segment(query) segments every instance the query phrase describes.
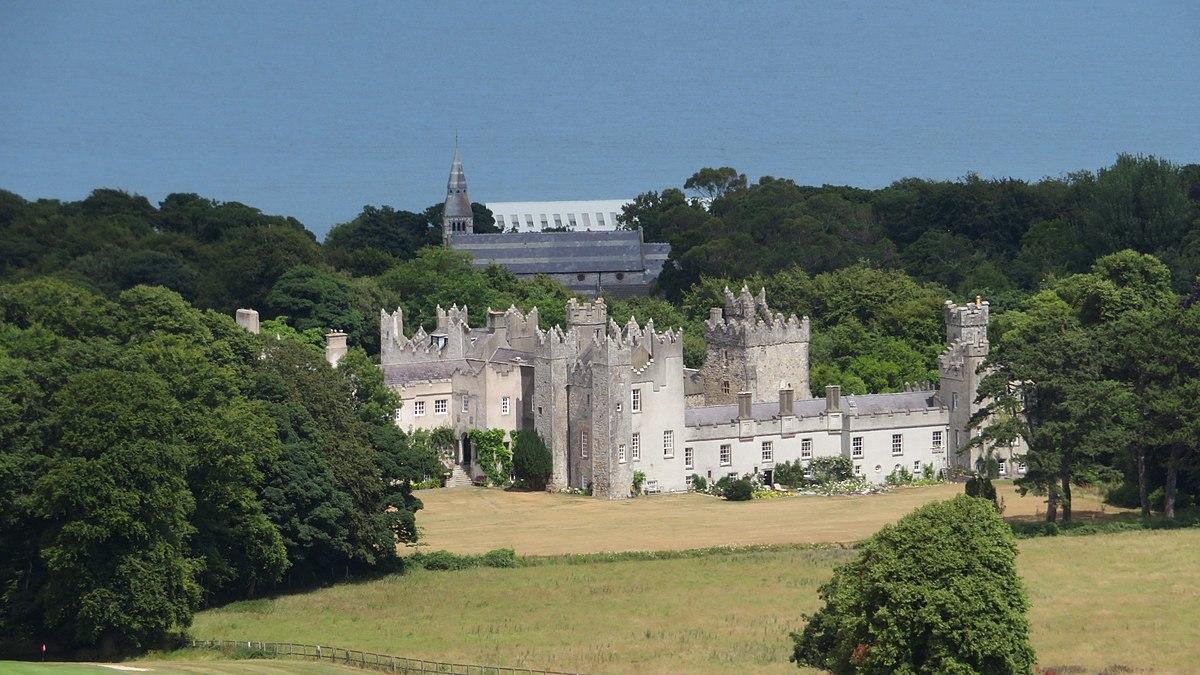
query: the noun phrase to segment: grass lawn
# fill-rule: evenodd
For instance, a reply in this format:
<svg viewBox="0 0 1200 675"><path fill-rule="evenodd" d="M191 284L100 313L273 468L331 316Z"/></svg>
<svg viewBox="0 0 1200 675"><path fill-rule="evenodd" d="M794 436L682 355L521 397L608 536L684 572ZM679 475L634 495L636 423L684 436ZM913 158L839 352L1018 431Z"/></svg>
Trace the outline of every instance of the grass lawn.
<svg viewBox="0 0 1200 675"><path fill-rule="evenodd" d="M211 675L340 675L361 671L332 665L280 660L205 660L193 661L138 661L118 664L121 668L105 665L82 663L35 663L8 661L0 661L0 675L136 675L148 671L156 675L178 675L182 674Z"/></svg>
<svg viewBox="0 0 1200 675"><path fill-rule="evenodd" d="M476 569L453 572L414 571L407 574L277 598L241 602L197 614L193 632L198 637L320 643L436 660L592 672L797 672L786 660L790 652L787 632L801 626L801 613L818 607L817 587L829 577L832 566L853 553L839 549L793 549L713 555L673 560L567 563L512 569ZM1187 672L1200 664L1200 529L1035 539L1021 542L1018 563L1032 602L1033 643L1043 667L1075 666L1088 673L1116 666L1159 672Z"/></svg>
<svg viewBox="0 0 1200 675"><path fill-rule="evenodd" d="M469 488L418 491L426 507L417 514L426 550L445 549L461 553L477 553L501 547L513 548L522 556L611 551L688 549L727 545L853 542L866 538L880 528L928 502L949 498L963 491L962 484L947 484L929 487L897 489L886 494L848 497L809 497L731 502L700 494L661 495L617 501L535 492L506 492L498 490ZM1010 481L998 482L996 488L1005 501L1005 518L1034 519L1044 513L1044 497L1019 497ZM1102 505L1095 497L1075 491L1075 518L1080 521L1110 517L1124 510Z"/></svg>

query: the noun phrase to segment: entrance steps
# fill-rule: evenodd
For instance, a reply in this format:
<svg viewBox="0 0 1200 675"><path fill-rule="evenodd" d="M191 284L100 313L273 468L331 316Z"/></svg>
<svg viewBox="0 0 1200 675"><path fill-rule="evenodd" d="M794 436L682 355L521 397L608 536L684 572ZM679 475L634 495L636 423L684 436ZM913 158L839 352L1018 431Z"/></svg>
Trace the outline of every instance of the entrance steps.
<svg viewBox="0 0 1200 675"><path fill-rule="evenodd" d="M472 487L473 483L471 478L461 466L456 463L452 469L452 475L447 481L445 487L449 488L464 487Z"/></svg>

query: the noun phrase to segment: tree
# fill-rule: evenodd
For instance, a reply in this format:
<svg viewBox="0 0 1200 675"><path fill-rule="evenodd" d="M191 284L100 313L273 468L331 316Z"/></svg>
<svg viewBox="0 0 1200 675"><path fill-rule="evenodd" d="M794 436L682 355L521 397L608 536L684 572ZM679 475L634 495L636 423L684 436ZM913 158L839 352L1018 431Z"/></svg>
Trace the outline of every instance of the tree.
<svg viewBox="0 0 1200 675"><path fill-rule="evenodd" d="M99 644L106 653L147 646L188 625L202 590L194 578L200 561L190 556L189 543L196 530L189 521L195 503L185 480L190 451L183 442L179 421L182 411L161 380L150 374L100 369L73 377L53 398L55 461L36 484L38 510L46 520L41 556L46 576L40 599L45 630L63 636L73 647Z"/></svg>
<svg viewBox="0 0 1200 675"><path fill-rule="evenodd" d="M722 167L718 168L703 168L686 180L683 188L692 190L710 201L720 199L733 190L746 189L747 181L746 176L729 167Z"/></svg>
<svg viewBox="0 0 1200 675"><path fill-rule="evenodd" d="M801 665L842 673L953 672L1031 673L1035 657L1029 642L1028 601L1015 567L1017 549L1013 533L987 501L961 495L950 500L926 505L876 533L861 546L856 558L834 570L833 578L818 591L825 606L808 617L804 631L791 634L795 645L792 660Z"/></svg>
<svg viewBox="0 0 1200 675"><path fill-rule="evenodd" d="M545 489L553 468L551 454L549 449L536 431L532 429L523 429L517 431L513 436L512 462L514 474L518 480L525 481L530 488L538 490Z"/></svg>

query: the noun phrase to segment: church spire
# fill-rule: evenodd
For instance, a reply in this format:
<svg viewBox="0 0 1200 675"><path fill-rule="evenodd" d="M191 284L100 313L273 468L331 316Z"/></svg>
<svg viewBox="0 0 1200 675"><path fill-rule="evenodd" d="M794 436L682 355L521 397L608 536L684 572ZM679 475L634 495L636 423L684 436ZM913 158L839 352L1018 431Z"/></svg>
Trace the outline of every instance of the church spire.
<svg viewBox="0 0 1200 675"><path fill-rule="evenodd" d="M447 185L447 195L444 207L443 218L443 243L448 244L453 234L473 233L473 213L470 199L468 195L465 175L459 155L456 137L456 143L449 177Z"/></svg>

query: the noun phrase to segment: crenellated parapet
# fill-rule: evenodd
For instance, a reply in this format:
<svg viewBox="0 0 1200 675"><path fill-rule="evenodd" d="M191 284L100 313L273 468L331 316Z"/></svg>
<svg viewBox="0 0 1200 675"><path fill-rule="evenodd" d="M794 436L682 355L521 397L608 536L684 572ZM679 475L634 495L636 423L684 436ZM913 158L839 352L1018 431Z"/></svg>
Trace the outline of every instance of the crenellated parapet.
<svg viewBox="0 0 1200 675"><path fill-rule="evenodd" d="M725 289L725 308L712 308L705 324L706 341L720 345L759 346L803 342L809 342L811 337L811 325L808 317L799 317L771 311L763 288L757 297L751 295L747 287L743 286L740 294L735 296L729 289Z"/></svg>

